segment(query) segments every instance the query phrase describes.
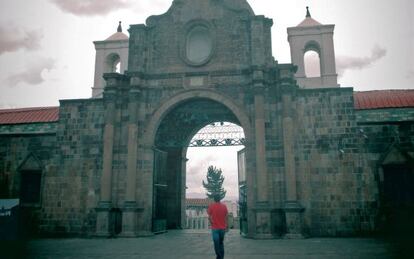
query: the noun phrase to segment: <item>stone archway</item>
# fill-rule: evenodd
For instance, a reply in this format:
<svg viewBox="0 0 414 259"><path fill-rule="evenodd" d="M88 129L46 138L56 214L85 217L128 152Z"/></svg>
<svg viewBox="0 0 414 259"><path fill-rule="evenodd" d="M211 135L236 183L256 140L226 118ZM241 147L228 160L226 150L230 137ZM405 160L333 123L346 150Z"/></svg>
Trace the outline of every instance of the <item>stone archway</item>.
<svg viewBox="0 0 414 259"><path fill-rule="evenodd" d="M155 138L156 132L163 118L167 115L169 111L173 109L182 102L192 99L197 98L203 98L212 100L222 104L230 110L239 121L241 126L244 130L245 135L247 140L251 138L252 131L251 124L249 117L246 111L233 101L229 98L215 91L207 89L201 90L189 90L176 95L160 102L162 104L155 111L152 115L151 119L146 128L144 134L144 138L143 138L145 146L153 146L155 143Z"/></svg>
<svg viewBox="0 0 414 259"><path fill-rule="evenodd" d="M189 91L171 99L156 111L154 118L159 118L158 122L148 125L153 126L158 125L152 130L148 130L147 133L153 133L154 160L153 181L153 231L158 232L162 231L166 228L181 228L184 222L186 169L186 153L189 142L196 131L213 122L220 121L226 121L234 123L242 127L247 132L246 128L249 129L248 120L242 111L236 105L226 98L211 91Z"/></svg>

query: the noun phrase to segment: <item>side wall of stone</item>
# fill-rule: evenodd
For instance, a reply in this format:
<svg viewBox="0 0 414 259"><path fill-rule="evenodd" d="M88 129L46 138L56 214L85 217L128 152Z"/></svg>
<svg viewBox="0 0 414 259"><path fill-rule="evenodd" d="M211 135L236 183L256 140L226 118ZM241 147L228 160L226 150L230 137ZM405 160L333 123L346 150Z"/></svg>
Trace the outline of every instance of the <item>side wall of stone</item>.
<svg viewBox="0 0 414 259"><path fill-rule="evenodd" d="M408 152L414 151L414 122L409 109L391 110L359 111L354 109L352 89L298 90L295 94L295 152L298 198L304 209L304 220L305 232L312 236L345 236L376 233L381 225L381 161L391 146L395 145ZM0 135L0 175L7 178L6 190L2 189L2 198L19 198L20 188L19 168L28 155L34 155L42 168L42 189L40 206L32 210L33 222L37 224L41 233L89 235L95 232L95 209L99 200L102 165L103 132L104 124L104 105L102 100L74 100L61 102L59 123L37 128L53 129L57 132L6 135ZM266 94L266 159L269 178L269 204L278 211L282 209L286 194L284 168L282 117L283 110L280 100L280 94L269 88ZM114 207L121 208L125 199L126 179L128 108L127 95L120 94L116 107L112 198ZM145 127L160 102L186 89L178 87L165 91L156 88L143 91L140 98L138 122L139 128L138 142L142 144ZM227 87L217 87L217 91L230 97L253 117L252 97L249 92L248 79L239 76L232 78L225 77L213 79L223 86L227 80L235 81ZM151 182L152 159L147 147L138 146L137 198L142 207L148 207L146 196L152 189L146 184ZM275 233L283 233L283 213L276 212L272 222ZM391 117L383 117L382 113L395 115ZM250 161L250 168L254 168L254 161ZM24 131L25 127L19 126L17 130ZM8 132L13 132L9 125Z"/></svg>
<svg viewBox="0 0 414 259"><path fill-rule="evenodd" d="M405 157L404 161L394 158L387 158L387 164L393 164L411 168L411 172L414 172L414 118L413 113L414 109L407 108L405 109L395 109L394 111L387 109L381 110L361 111L357 111L358 116L372 119L374 113L378 119L375 123L366 123L366 120L358 120L358 132L361 145L360 162L357 169L365 171L371 170L370 178L362 178L362 181L377 185L378 190L375 194L375 203L371 203L370 207L366 204L366 214L361 214L361 219L369 217L375 217L375 232L382 232L387 230L387 224L395 224L395 222L386 222L390 217L390 212L385 200L385 183L383 163L390 151L397 150ZM363 192L363 197L367 197L367 193ZM395 116L388 117L389 114L394 114ZM395 171L391 173L399 173ZM407 228L410 228L408 223Z"/></svg>
<svg viewBox="0 0 414 259"><path fill-rule="evenodd" d="M397 145L400 149L408 151L413 149L414 129L414 119L408 109L360 111L354 109L352 89L336 89L300 90L297 95L296 106L296 165L298 194L300 202L305 207L304 220L305 232L313 236L341 236L373 234L381 230L381 160L393 144Z"/></svg>
<svg viewBox="0 0 414 259"><path fill-rule="evenodd" d="M303 90L298 92L296 122L296 153L297 183L299 200L304 207L304 222L305 232L313 236L340 236L353 235L373 231L375 227L375 209L377 205L378 190L375 180L375 168L363 162L367 159L363 153L364 144L358 133L356 117L354 108L352 88L333 89Z"/></svg>
<svg viewBox="0 0 414 259"><path fill-rule="evenodd" d="M102 168L102 147L104 118L102 100L77 100L61 101L58 126L56 134L57 143L53 161L51 161L50 170L45 176L43 189L42 212L40 226L40 231L45 234L80 234L84 235L94 233L96 216L95 211L99 197L100 185L99 181Z"/></svg>
<svg viewBox="0 0 414 259"><path fill-rule="evenodd" d="M20 199L21 195L22 173L21 169L25 162L30 160L31 165L26 165L24 169L33 169L41 171L41 185L40 202L33 204L25 204L20 210L22 222L20 222L24 227L24 234L31 235L36 234L40 231L38 227L43 218L44 211L42 207L47 198L48 192L46 188L47 184L47 178L51 170L51 165L53 162L54 151L56 150L56 137L54 133L38 134L32 132L31 134L12 134L0 135L0 198L5 199ZM53 125L46 125L45 128L53 128ZM15 132L23 128L21 124ZM7 129L13 132L12 126ZM35 128L42 128L39 124Z"/></svg>
<svg viewBox="0 0 414 259"><path fill-rule="evenodd" d="M22 164L30 155L34 155L38 159L39 165L42 169L42 176L45 176L53 159L53 152L56 146L56 139L54 134L39 135L33 134L34 135L28 134L24 135L0 135L0 174L4 182L4 187L1 191L1 198L20 198L20 188L21 180L19 168Z"/></svg>

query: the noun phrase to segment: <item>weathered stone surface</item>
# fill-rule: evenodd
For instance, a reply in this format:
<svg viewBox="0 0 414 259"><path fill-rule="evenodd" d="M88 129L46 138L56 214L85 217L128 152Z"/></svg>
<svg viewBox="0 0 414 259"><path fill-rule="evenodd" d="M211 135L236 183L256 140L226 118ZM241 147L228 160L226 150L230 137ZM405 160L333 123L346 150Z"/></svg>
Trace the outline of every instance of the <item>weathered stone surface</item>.
<svg viewBox="0 0 414 259"><path fill-rule="evenodd" d="M0 126L0 176L7 191L1 191L2 197L18 197L20 192L20 167L31 153L36 157L42 169L41 203L31 211L37 221L37 230L43 233L87 235L112 235L123 229L123 236L151 235L153 218L166 219L168 227L179 228L182 221L185 182L186 144L201 127L216 121L231 121L243 127L246 137L246 152L248 236L258 238L282 236L345 236L378 232L381 225L383 185L382 164L395 157L406 163L413 160L414 116L411 109L395 109L368 111L354 110L353 88L301 89L295 83L293 64L280 65L272 58L270 39L271 20L254 14L245 8L235 10L219 1L176 1L166 14L149 18L146 25L132 25L130 29L129 66L126 75L104 74L108 83L102 99L74 100L61 101L59 119L57 124ZM210 30L214 44L211 57L203 64L192 64L183 56L187 32L194 26L203 26ZM153 180L162 162L166 170L159 183L166 192L158 192ZM156 161L154 149L166 155L164 160ZM196 7L193 12L185 12L189 7ZM161 202L167 202L167 206L157 206ZM153 194L168 194L164 198ZM157 208L164 211L160 214L156 214Z"/></svg>

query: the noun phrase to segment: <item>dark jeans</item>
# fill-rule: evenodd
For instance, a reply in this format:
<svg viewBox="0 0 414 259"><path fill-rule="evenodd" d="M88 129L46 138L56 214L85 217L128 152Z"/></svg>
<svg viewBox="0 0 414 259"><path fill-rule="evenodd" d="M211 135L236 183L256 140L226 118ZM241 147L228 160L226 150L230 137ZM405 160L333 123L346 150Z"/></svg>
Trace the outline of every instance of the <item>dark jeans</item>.
<svg viewBox="0 0 414 259"><path fill-rule="evenodd" d="M219 229L213 229L212 232L212 236L214 244L214 249L216 254L216 258L219 259L223 259L224 257L224 242L223 244L225 234L225 230Z"/></svg>

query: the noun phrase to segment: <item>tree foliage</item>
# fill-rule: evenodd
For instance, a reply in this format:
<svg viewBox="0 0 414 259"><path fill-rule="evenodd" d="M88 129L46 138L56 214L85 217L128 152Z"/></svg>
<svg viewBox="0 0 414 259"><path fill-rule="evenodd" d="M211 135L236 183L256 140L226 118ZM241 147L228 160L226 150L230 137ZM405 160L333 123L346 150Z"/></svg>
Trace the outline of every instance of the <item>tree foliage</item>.
<svg viewBox="0 0 414 259"><path fill-rule="evenodd" d="M225 196L226 194L226 190L222 187L224 180L224 176L222 176L222 170L217 168L213 166L209 166L208 168L207 175L207 182L203 181L202 180L203 187L207 190L206 194L208 198L213 199L215 195L219 195L221 201Z"/></svg>

